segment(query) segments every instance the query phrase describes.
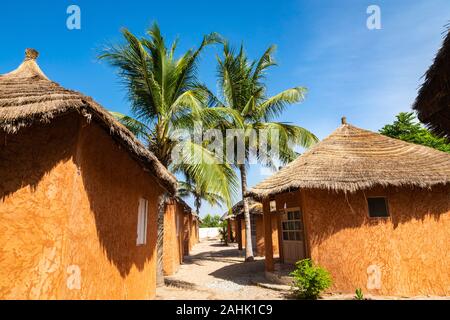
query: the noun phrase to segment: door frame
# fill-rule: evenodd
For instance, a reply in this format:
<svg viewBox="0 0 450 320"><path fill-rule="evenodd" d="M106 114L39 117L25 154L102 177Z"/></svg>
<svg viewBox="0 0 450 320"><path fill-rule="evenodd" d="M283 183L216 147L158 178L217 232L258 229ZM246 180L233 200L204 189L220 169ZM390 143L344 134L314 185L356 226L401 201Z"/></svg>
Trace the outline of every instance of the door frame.
<svg viewBox="0 0 450 320"><path fill-rule="evenodd" d="M279 229L279 238L281 241L281 246L280 246L283 252L282 258L282 262L285 263L286 258L284 250L284 241L286 241L283 237L283 227L282 225L284 221L283 218L285 214L286 216L288 212L290 212L299 211L301 216L301 223L303 227L302 231L303 233L303 241L301 241L303 244L304 259L309 258L310 256L308 249L307 240L305 216L303 211L302 206L298 206L294 207L286 208L281 210Z"/></svg>

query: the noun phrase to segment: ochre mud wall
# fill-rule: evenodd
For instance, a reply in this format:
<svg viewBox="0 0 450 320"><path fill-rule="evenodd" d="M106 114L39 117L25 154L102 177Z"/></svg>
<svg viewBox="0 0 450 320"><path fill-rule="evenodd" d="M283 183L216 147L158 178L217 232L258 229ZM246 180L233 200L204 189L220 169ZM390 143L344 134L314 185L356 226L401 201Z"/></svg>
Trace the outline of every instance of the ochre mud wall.
<svg viewBox="0 0 450 320"><path fill-rule="evenodd" d="M179 253L179 244L176 227L177 229L177 218L176 203L172 202L167 204L164 218L164 236L163 247L164 245L163 254L163 263L164 275L168 276L173 274L177 271L180 264Z"/></svg>
<svg viewBox="0 0 450 320"><path fill-rule="evenodd" d="M235 220L227 219L228 238L228 242L234 242L238 239L236 239L235 224Z"/></svg>
<svg viewBox="0 0 450 320"><path fill-rule="evenodd" d="M239 216L240 223L241 235L242 248L245 250L246 244L246 230L245 219L241 216Z"/></svg>
<svg viewBox="0 0 450 320"><path fill-rule="evenodd" d="M257 248L254 251L254 255L257 256L264 256L265 251L264 250L264 231L263 216L261 215L257 215L256 218L256 244L253 246ZM236 218L237 219L233 221L236 226L238 225L237 220L239 219L241 223L240 222L241 229L240 229L242 245L243 250L245 250L246 242L246 241L245 218L241 215ZM235 236L237 242L239 240L239 236Z"/></svg>
<svg viewBox="0 0 450 320"><path fill-rule="evenodd" d="M72 158L75 148L79 125L77 119L72 117L70 121L55 121L51 129L47 126L37 125L33 128L23 128L18 134L7 135L0 129L0 299L50 299L61 298L68 279L67 268L73 263L65 263L66 228L68 221L68 213L71 209L72 191L76 168Z"/></svg>
<svg viewBox="0 0 450 320"><path fill-rule="evenodd" d="M234 242L237 242L238 239L237 238L236 228L237 224L236 220L228 220L229 225L231 233L233 237L232 237L234 240Z"/></svg>
<svg viewBox="0 0 450 320"><path fill-rule="evenodd" d="M16 135L8 135L0 154L1 197L0 208L0 298L5 299L140 299L151 298L155 295L156 281L156 263L155 259L157 200L163 189L133 159L112 140L110 135L94 123L88 124L79 115L69 115L54 121L49 125L23 129ZM141 197L149 201L147 245L136 246L138 203ZM5 141L3 135L0 141Z"/></svg>
<svg viewBox="0 0 450 320"><path fill-rule="evenodd" d="M273 255L275 256L279 256L279 236L278 230L279 224L279 220L277 215L272 215L271 217L272 235L272 239ZM264 242L264 224L262 224L263 228L261 232L262 232L262 239ZM263 250L262 255L264 255L264 251L265 249L263 246Z"/></svg>
<svg viewBox="0 0 450 320"><path fill-rule="evenodd" d="M191 216L191 233L190 231L191 238L190 236L191 244L191 250L198 242L198 221L196 217L192 215Z"/></svg>
<svg viewBox="0 0 450 320"><path fill-rule="evenodd" d="M196 243L196 234L195 221L195 217L191 214L189 214L189 226L190 230L189 245L189 250L191 251Z"/></svg>
<svg viewBox="0 0 450 320"><path fill-rule="evenodd" d="M334 282L333 291L353 293L357 287L374 294L403 296L428 295L450 295L450 186L433 188L433 190L382 188L347 195L317 190L305 190L302 195L304 212L307 226L307 235L311 258L331 272ZM366 196L387 196L390 214L390 218L369 218Z"/></svg>
<svg viewBox="0 0 450 320"><path fill-rule="evenodd" d="M184 213L183 218L183 225L182 223L183 229L183 257L189 255L190 253L190 214Z"/></svg>
<svg viewBox="0 0 450 320"><path fill-rule="evenodd" d="M261 215L257 215L256 218L256 243L255 245L256 249L255 256L264 256L265 253L264 248L264 233L263 216Z"/></svg>
<svg viewBox="0 0 450 320"><path fill-rule="evenodd" d="M183 246L184 240L184 209L182 205L178 203L176 208L177 212L178 226L177 234L178 240L178 253L180 264L183 262L184 256L184 250Z"/></svg>

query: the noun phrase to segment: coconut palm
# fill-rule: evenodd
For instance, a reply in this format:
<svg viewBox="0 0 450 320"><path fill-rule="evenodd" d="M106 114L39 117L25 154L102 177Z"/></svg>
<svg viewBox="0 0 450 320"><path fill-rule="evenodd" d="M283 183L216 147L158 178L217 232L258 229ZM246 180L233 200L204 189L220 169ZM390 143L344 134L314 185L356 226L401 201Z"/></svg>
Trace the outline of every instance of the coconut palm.
<svg viewBox="0 0 450 320"><path fill-rule="evenodd" d="M238 52L234 52L227 43L224 43L223 54L218 59L218 76L220 91L220 96L215 98L215 106L221 108L228 108L237 111L240 116L240 121L234 123L234 127L243 129L245 142L245 158L243 162L238 161L233 164L240 170L242 195L244 202L244 210L246 233L246 261L253 260L250 217L248 203L246 196L247 190L247 168L250 157L255 156L262 164L275 168L275 160L285 164L291 162L299 155L294 151L294 146L309 147L319 139L309 131L301 127L287 123L274 121L289 105L303 101L306 91L305 87L295 87L281 92L273 96L268 97L265 79L267 70L276 64L273 58L274 46L269 47L258 61L253 61L248 58L242 45ZM266 130L268 141L268 147L265 151L257 146L263 138L259 130ZM256 129L257 139L251 138ZM278 154L273 153L274 147L278 147ZM274 139L277 134L278 142ZM234 145L228 147L235 148ZM275 155L277 159L273 159Z"/></svg>
<svg viewBox="0 0 450 320"><path fill-rule="evenodd" d="M199 185L221 195L226 201L230 202L237 185L235 176L231 167L226 164L217 164L214 154L210 152L200 143L195 143L187 139L179 141L175 132L180 129L188 129L193 128L196 122L201 122L204 128L216 127L217 122L234 115L224 108L208 108L210 94L206 88L198 82L196 75L198 56L206 45L217 42L219 37L216 33L205 36L199 48L195 50L189 50L177 60L174 56L177 44L176 40L168 50L157 23L147 31L148 37L139 39L125 28L122 33L126 41L124 45L108 47L99 59L105 59L113 66L117 68L120 77L128 92L133 118L116 112L112 112L115 117L145 143L160 161L164 165L176 173L180 171L189 175ZM182 152L183 160L178 163L172 163L175 147L185 150L189 150L193 152ZM202 156L204 161L198 161L198 155Z"/></svg>
<svg viewBox="0 0 450 320"><path fill-rule="evenodd" d="M121 45L108 46L99 58L107 61L118 70L118 74L127 90L131 108L132 117L115 112L116 118L136 135L152 151L162 164L175 173L181 172L190 177L199 187L222 196L230 207L233 195L238 189L238 182L233 168L227 164L221 164L221 159L217 159L216 155L206 149L204 144L186 139L179 140L178 130L194 128L197 122L201 122L204 128L217 127L217 122L234 117L233 113L225 108L209 108L210 92L197 80L196 72L199 56L205 46L217 42L220 37L216 34L206 35L197 49L189 50L178 58L175 57L177 40L168 48L157 24L155 24L147 30L146 37L139 38L126 29L122 31L125 42ZM164 194L161 198L159 204L158 229L158 279L162 278L162 261L164 209L168 196ZM174 155L178 155L177 150L182 150L180 161L174 162Z"/></svg>
<svg viewBox="0 0 450 320"><path fill-rule="evenodd" d="M194 199L194 204L197 215L199 216L200 212L200 209L202 205L202 201L206 201L212 206L221 206L221 204L225 202L224 198L219 194L211 191L201 186L194 183L188 179L188 181L179 181L178 186L178 193L181 197L185 197L192 196Z"/></svg>

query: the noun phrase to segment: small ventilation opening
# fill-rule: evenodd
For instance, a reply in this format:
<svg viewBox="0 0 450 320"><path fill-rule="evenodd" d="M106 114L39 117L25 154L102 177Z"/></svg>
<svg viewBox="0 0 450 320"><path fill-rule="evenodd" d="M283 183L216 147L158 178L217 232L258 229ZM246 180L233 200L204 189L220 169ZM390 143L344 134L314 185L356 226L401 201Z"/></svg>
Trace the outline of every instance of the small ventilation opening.
<svg viewBox="0 0 450 320"><path fill-rule="evenodd" d="M380 218L389 217L389 213L388 209L387 200L385 197L373 197L367 199L368 203L369 215L372 218Z"/></svg>

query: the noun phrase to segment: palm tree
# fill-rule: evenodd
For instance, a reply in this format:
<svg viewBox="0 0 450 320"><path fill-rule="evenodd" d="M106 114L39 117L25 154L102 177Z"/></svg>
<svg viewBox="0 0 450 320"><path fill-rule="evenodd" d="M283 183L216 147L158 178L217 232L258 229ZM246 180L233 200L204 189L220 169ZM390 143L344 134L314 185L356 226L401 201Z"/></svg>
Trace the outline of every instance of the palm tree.
<svg viewBox="0 0 450 320"><path fill-rule="evenodd" d="M264 82L267 70L276 64L273 58L274 46L269 47L257 62L248 59L243 47L236 54L225 41L222 57L218 57L218 77L221 96L215 99L215 106L221 108L228 108L237 111L240 116L240 121L233 124L237 128L244 129L245 149L245 158L243 163L234 162L240 172L242 197L244 201L244 211L246 231L246 261L253 261L253 256L250 220L248 202L246 195L247 191L247 168L250 157L254 156L267 166L275 167L274 160L277 160L285 164L295 159L299 155L294 151L294 146L309 147L318 140L316 136L304 128L287 123L272 121L285 110L287 106L302 101L306 92L304 87L296 87L289 89L270 97L267 96L267 86ZM268 147L265 151L258 147L258 143L263 137L259 134L260 130L268 130ZM270 145L271 138L278 134L278 145ZM274 155L272 151L276 146L279 151L276 159L272 159ZM250 139L256 129L257 139Z"/></svg>
<svg viewBox="0 0 450 320"><path fill-rule="evenodd" d="M99 59L105 59L113 66L117 68L120 77L128 92L133 118L113 111L112 114L146 144L163 165L175 172L180 171L189 175L197 183L203 186L207 186L211 191L221 194L227 201L231 201L233 189L237 183L232 168L226 164L218 165L214 154L210 152L201 144L195 143L190 140L177 141L175 132L179 129L189 129L194 127L196 121L200 121L204 128L213 127L224 118L233 117L233 113L223 108L208 108L210 94L206 87L199 83L196 76L197 63L199 55L205 46L212 43L216 43L220 38L216 33L205 36L199 48L195 50L189 50L177 60L174 56L178 41L174 41L169 50L156 23L147 32L148 38L139 39L125 28L122 32L127 44L107 48ZM173 155L175 148L197 151L183 153L184 160L182 165L173 163ZM195 158L200 153L206 161L199 161Z"/></svg>
<svg viewBox="0 0 450 320"><path fill-rule="evenodd" d="M195 209L198 216L200 215L200 209L202 205L203 200L207 202L213 206L221 206L222 203L225 202L223 197L219 194L211 191L201 186L194 183L188 179L188 181L179 181L178 194L183 197L193 196Z"/></svg>
<svg viewBox="0 0 450 320"><path fill-rule="evenodd" d="M99 58L107 61L118 70L118 74L127 90L133 117L115 112L113 115L143 141L161 162L174 173L180 172L190 177L200 187L222 196L230 207L233 195L238 189L238 182L233 168L227 164L221 164L221 159L217 159L216 155L206 149L202 143L192 142L189 138L178 142L176 132L180 129L193 128L198 120L207 128L217 126L217 122L235 116L225 108L209 108L210 92L197 80L196 72L199 55L205 46L217 42L221 38L216 34L206 35L197 49L188 50L179 58L175 58L177 40L168 48L157 24L153 24L146 33L146 37L138 38L126 29L121 30L126 43L119 45L114 45L106 48ZM164 194L159 201L158 236L158 270L160 279L162 272L162 259L164 210L168 195ZM181 163L174 163L173 154L177 147L183 151ZM198 161L199 154L204 161Z"/></svg>

